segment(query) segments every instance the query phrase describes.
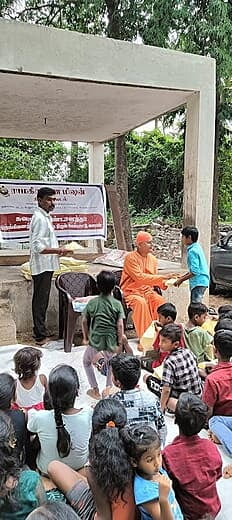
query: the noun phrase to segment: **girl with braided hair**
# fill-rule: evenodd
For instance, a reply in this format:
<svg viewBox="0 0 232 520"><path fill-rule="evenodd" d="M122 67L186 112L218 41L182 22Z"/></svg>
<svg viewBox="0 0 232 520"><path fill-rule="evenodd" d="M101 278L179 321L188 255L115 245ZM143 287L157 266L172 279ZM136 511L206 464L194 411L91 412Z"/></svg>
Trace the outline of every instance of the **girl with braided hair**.
<svg viewBox="0 0 232 520"><path fill-rule="evenodd" d="M78 408L74 407L79 388L79 381L78 376L74 368L68 365L59 365L50 372L48 384L48 390L50 399L53 409L40 411L32 410L28 411L28 430L32 433L37 433L40 444L40 449L36 460L38 468L42 474L47 475L48 464L54 460L62 460L69 466L75 470L82 468L86 463L88 459L88 443L91 431L92 410L90 407Z"/></svg>
<svg viewBox="0 0 232 520"><path fill-rule="evenodd" d="M132 468L128 457L125 451L120 432L126 424L127 416L125 408L119 401L109 398L98 402L94 409L92 421L92 433L89 444L89 461L90 465L86 470L86 478L77 472L73 471L64 464L54 461L49 464L48 471L50 478L65 495L69 503L77 513L81 520L134 520L138 517L132 491Z"/></svg>
<svg viewBox="0 0 232 520"><path fill-rule="evenodd" d="M46 495L42 483L40 475L33 471L22 468L19 462L18 453L16 447L16 439L13 425L10 419L4 412L0 412L0 516L1 520L25 520L28 514L36 508L46 502Z"/></svg>

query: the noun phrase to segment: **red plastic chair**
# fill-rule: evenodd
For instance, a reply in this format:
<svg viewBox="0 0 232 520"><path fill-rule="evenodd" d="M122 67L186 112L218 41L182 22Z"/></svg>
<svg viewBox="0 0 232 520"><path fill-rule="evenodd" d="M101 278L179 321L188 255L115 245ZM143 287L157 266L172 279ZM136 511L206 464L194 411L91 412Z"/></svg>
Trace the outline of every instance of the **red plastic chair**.
<svg viewBox="0 0 232 520"><path fill-rule="evenodd" d="M64 352L71 352L74 334L76 328L77 320L81 313L73 311L72 302L75 298L98 294L96 283L93 277L87 273L75 272L67 272L58 276L55 283L59 293L59 338L64 338Z"/></svg>

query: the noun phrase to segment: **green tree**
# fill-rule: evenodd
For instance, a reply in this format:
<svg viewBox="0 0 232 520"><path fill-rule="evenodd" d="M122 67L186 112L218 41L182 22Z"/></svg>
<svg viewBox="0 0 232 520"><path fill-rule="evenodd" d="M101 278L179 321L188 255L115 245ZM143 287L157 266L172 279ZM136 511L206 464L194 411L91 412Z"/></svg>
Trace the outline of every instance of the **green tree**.
<svg viewBox="0 0 232 520"><path fill-rule="evenodd" d="M172 14L172 20L170 24L168 38L163 44L164 45L186 52L194 53L212 57L216 59L216 107L215 130L215 159L212 220L212 240L216 241L218 234L219 166L219 157L221 146L226 132L226 122L228 119L232 120L231 84L232 70L232 55L231 51L232 31L232 3L227 0L179 0L174 2ZM149 21L148 25L143 32L143 38L146 44L154 45L154 32L157 27L157 22L160 11L161 25L166 18L162 8L168 9L168 1L164 0L154 1L154 11Z"/></svg>
<svg viewBox="0 0 232 520"><path fill-rule="evenodd" d="M57 181L65 180L68 169L68 150L62 143L42 141L9 139L0 139L0 178L10 178Z"/></svg>
<svg viewBox="0 0 232 520"><path fill-rule="evenodd" d="M70 160L70 168L69 173L66 180L73 182L88 182L88 150L87 146L81 146L77 143L72 142Z"/></svg>
<svg viewBox="0 0 232 520"><path fill-rule="evenodd" d="M183 138L167 136L163 135L159 130L154 130L150 132L144 132L141 136L132 131L127 141L127 150L129 178L129 184L130 202L138 211L151 209L155 210L164 216L180 216L182 209L183 185L184 151Z"/></svg>
<svg viewBox="0 0 232 520"><path fill-rule="evenodd" d="M219 159L218 163L219 169L219 180L220 178L219 187L219 214L222 219L232 221L232 208L231 204L232 196L232 151L231 140L228 135L223 141L223 143L220 147L219 152Z"/></svg>

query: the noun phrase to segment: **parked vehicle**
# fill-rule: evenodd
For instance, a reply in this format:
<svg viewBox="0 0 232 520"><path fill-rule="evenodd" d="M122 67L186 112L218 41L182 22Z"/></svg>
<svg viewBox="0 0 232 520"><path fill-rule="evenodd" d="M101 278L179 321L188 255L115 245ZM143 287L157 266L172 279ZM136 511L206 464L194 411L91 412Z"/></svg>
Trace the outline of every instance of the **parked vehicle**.
<svg viewBox="0 0 232 520"><path fill-rule="evenodd" d="M223 286L229 289L232 289L232 232L228 232L226 236L222 237L218 243L211 246L211 253L210 276L210 292L214 294L217 285Z"/></svg>

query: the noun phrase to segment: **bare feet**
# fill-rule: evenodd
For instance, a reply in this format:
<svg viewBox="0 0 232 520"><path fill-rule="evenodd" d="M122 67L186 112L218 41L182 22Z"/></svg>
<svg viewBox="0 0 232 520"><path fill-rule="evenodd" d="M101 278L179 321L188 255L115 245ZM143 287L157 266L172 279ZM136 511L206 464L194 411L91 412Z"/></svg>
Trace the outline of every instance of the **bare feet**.
<svg viewBox="0 0 232 520"><path fill-rule="evenodd" d="M95 389L90 389L86 392L88 396L94 399L99 400L101 399L101 396L99 392L98 388L93 388Z"/></svg>
<svg viewBox="0 0 232 520"><path fill-rule="evenodd" d="M50 337L46 337L40 340L36 340L36 345L41 346L45 345L46 344L53 339Z"/></svg>
<svg viewBox="0 0 232 520"><path fill-rule="evenodd" d="M232 464L230 464L224 468L223 471L223 477L227 479L232 477Z"/></svg>
<svg viewBox="0 0 232 520"><path fill-rule="evenodd" d="M143 380L145 384L146 382L148 377L150 377L150 374L146 374L143 376Z"/></svg>
<svg viewBox="0 0 232 520"><path fill-rule="evenodd" d="M118 388L111 386L110 388L109 386L105 388L102 393L102 398L106 398L112 395L113 395L118 392Z"/></svg>
<svg viewBox="0 0 232 520"><path fill-rule="evenodd" d="M218 439L214 433L209 430L208 432L208 436L209 440L210 440L216 444L221 445L221 443L219 439Z"/></svg>

